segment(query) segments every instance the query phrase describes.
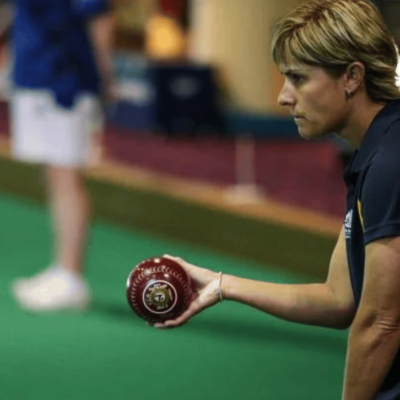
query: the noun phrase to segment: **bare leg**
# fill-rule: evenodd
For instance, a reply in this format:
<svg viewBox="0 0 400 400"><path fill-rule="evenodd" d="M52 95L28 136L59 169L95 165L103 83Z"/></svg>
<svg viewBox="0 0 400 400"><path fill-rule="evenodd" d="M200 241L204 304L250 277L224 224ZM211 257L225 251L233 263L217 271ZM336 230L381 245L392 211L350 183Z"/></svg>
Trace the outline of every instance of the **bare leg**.
<svg viewBox="0 0 400 400"><path fill-rule="evenodd" d="M48 166L46 169L49 203L52 215L53 229L55 238L54 247L54 252L55 262L61 265L71 272L78 274L83 274L83 262L85 254L90 218L90 211L89 198L84 183L83 178L77 169L64 167Z"/></svg>

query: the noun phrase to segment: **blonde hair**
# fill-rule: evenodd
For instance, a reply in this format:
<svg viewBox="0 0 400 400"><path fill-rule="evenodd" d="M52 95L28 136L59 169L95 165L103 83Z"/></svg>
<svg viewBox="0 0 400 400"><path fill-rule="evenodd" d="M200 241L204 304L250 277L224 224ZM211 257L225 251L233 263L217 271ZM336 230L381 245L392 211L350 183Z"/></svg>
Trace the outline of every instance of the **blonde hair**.
<svg viewBox="0 0 400 400"><path fill-rule="evenodd" d="M338 77L342 75L350 63L357 61L363 63L366 71L365 80L367 92L372 101L379 102L392 100L400 97L400 92L396 84L396 69L398 61L398 50L393 37L390 33L378 9L369 0L321 0L308 3L298 7L276 25L273 36L272 45L272 54L274 62L280 67L284 65L301 63L322 68L333 77Z"/></svg>

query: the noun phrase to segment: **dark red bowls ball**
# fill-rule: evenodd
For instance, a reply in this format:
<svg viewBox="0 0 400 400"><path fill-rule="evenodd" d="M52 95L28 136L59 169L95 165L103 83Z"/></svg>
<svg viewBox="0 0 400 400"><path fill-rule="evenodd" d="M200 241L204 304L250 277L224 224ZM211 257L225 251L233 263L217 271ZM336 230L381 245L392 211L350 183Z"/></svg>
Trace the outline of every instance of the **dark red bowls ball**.
<svg viewBox="0 0 400 400"><path fill-rule="evenodd" d="M185 311L189 305L192 294L191 283L190 278L186 272L180 264L168 258L160 257L155 257L143 261L134 268L129 275L127 282L127 296L128 302L133 311L140 317L151 323L162 322L171 319L175 319Z"/></svg>

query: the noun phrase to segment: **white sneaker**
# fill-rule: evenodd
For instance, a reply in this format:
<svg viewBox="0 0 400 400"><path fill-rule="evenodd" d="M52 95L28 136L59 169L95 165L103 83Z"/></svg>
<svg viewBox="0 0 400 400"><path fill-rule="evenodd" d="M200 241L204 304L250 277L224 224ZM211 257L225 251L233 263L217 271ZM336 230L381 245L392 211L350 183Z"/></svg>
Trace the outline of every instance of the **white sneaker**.
<svg viewBox="0 0 400 400"><path fill-rule="evenodd" d="M43 281L47 281L45 280L52 275L56 269L63 268L57 265L51 265L51 266L31 277L27 278L17 278L13 283L13 290L19 290L17 291L23 290L28 287L30 287L38 284Z"/></svg>
<svg viewBox="0 0 400 400"><path fill-rule="evenodd" d="M76 310L82 310L88 308L90 301L90 295L87 283L79 276L59 267L48 269L34 277L29 279L23 279L17 280L13 285L12 290L16 299L23 308L30 311L44 312L49 311Z"/></svg>

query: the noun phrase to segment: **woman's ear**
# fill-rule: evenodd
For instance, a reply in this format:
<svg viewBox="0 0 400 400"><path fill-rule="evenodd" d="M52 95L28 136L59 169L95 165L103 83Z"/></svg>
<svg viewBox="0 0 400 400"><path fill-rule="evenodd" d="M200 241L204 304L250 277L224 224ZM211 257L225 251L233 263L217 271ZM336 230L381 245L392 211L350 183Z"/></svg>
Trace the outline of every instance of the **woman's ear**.
<svg viewBox="0 0 400 400"><path fill-rule="evenodd" d="M347 68L345 74L345 89L346 93L355 93L361 85L364 80L365 74L365 66L360 62L352 62Z"/></svg>

